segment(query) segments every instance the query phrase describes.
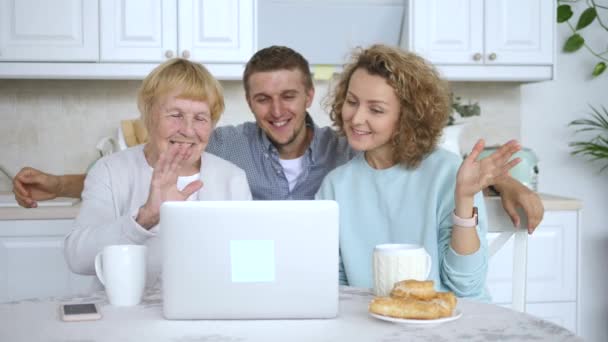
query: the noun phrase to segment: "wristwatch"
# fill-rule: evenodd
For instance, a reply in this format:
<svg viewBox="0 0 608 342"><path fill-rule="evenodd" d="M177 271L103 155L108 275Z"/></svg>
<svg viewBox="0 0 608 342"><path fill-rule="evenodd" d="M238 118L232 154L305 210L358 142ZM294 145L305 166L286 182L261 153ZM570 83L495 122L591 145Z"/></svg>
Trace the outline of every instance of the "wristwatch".
<svg viewBox="0 0 608 342"><path fill-rule="evenodd" d="M468 218L462 218L456 215L455 212L456 211L452 212L452 217L453 225L455 225L461 227L472 228L477 226L478 222L478 211L477 207L473 207L472 217Z"/></svg>

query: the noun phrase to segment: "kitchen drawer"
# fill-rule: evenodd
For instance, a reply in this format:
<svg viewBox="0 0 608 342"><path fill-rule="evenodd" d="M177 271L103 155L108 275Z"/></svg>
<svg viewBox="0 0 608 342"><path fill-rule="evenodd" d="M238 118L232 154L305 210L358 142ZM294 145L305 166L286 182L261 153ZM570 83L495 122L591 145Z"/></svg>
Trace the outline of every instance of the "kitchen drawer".
<svg viewBox="0 0 608 342"><path fill-rule="evenodd" d="M0 224L0 302L4 302L36 297L61 296L88 293L96 287L95 277L90 276L83 276L72 273L65 262L63 249L64 237L72 229L72 220L2 220Z"/></svg>

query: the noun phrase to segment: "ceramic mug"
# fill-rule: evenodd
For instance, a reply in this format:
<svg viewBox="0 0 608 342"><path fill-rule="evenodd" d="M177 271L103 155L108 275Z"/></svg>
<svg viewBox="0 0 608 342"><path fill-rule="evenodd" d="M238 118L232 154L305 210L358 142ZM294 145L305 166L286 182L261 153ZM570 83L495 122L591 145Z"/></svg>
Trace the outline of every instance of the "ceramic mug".
<svg viewBox="0 0 608 342"><path fill-rule="evenodd" d="M108 299L111 304L117 306L131 306L139 304L144 291L146 279L146 263L147 247L142 245L112 245L105 247L102 251L96 255L95 262L95 271L98 278L105 288Z"/></svg>
<svg viewBox="0 0 608 342"><path fill-rule="evenodd" d="M422 245L408 244L382 244L376 246L373 253L373 274L374 286L373 291L376 296L389 296L392 289L395 283L402 280L412 279L419 280L426 280L430 274L432 262L431 257Z"/></svg>

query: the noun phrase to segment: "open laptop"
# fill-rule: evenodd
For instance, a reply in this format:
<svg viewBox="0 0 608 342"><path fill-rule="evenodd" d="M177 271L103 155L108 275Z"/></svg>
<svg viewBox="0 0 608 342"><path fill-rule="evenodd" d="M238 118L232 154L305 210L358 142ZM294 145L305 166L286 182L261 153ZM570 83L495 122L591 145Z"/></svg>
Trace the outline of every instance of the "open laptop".
<svg viewBox="0 0 608 342"><path fill-rule="evenodd" d="M336 316L338 308L339 226L338 204L334 201L190 201L162 203L160 217L160 235L163 257L162 282L163 292L163 312L166 319L274 319L331 318Z"/></svg>

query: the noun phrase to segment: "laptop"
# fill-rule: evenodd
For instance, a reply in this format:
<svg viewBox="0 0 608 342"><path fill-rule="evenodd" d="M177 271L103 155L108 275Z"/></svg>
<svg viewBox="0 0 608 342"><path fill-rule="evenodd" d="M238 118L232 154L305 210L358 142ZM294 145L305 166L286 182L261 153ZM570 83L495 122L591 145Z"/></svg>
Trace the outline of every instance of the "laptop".
<svg viewBox="0 0 608 342"><path fill-rule="evenodd" d="M338 308L339 228L339 211L336 201L206 201L166 202L162 204L160 214L160 236L162 248L162 279L163 313L166 319L288 319L331 318L336 316Z"/></svg>

